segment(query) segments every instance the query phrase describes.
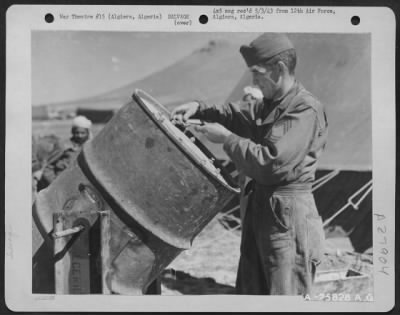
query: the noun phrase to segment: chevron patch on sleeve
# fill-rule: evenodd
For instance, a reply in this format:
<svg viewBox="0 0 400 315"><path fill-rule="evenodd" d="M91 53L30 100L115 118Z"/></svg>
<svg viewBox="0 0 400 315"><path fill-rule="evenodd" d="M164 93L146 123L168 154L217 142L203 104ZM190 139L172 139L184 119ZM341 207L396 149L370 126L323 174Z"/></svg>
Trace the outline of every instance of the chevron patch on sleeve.
<svg viewBox="0 0 400 315"><path fill-rule="evenodd" d="M282 120L284 121L279 121L275 123L272 127L270 135L270 141L274 142L281 138L282 137L291 129L292 125L292 121L290 120Z"/></svg>

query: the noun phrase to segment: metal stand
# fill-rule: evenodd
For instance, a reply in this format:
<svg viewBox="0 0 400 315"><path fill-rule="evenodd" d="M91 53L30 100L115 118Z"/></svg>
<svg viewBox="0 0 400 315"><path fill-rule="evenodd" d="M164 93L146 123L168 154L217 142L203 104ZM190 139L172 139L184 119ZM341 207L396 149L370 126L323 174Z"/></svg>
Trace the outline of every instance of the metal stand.
<svg viewBox="0 0 400 315"><path fill-rule="evenodd" d="M106 294L111 294L106 282L106 276L109 269L110 249L110 211L62 211L54 213L53 218L54 255L55 259L55 294L89 294L93 293Z"/></svg>

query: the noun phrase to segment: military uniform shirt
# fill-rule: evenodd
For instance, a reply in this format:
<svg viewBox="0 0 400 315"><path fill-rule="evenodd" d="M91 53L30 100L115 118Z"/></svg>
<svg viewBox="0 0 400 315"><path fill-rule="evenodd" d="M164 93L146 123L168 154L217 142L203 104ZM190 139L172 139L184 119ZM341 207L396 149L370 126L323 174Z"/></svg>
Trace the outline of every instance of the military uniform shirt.
<svg viewBox="0 0 400 315"><path fill-rule="evenodd" d="M285 185L291 183L311 183L314 179L318 160L326 144L328 125L325 112L321 103L296 80L288 93L278 100L270 102L265 99L254 102L247 102L231 103L221 106L209 106L201 101L196 117L207 121L219 122L233 132L226 140L223 145L224 150L240 171L261 185Z"/></svg>

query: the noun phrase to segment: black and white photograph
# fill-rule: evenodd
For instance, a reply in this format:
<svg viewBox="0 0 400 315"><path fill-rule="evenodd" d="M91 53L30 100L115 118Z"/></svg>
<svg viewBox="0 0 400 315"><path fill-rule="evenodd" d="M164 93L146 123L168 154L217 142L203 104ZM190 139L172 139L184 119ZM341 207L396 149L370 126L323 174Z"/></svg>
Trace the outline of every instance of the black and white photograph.
<svg viewBox="0 0 400 315"><path fill-rule="evenodd" d="M222 8L210 8L208 29L191 31L191 23L207 24L195 8L187 9L193 19L166 10L151 15L119 15L111 8L105 16L93 14L92 19L151 20L187 21L187 31L161 27L148 30L124 27L111 29L56 26L61 14L42 17L46 27L30 28L28 41L30 74L25 99L29 108L23 141L30 156L29 190L21 214L29 227L29 242L24 242L24 257L30 257L26 293L40 302L58 302L65 297L127 298L160 300L164 296L230 298L256 298L261 309L269 306L262 298L284 297L310 307L334 302L341 307L356 305L365 310L376 302L382 277L394 278L390 257L382 252L383 240L394 239L394 233L386 235L386 227L395 215L390 192L376 183L376 179L391 181L392 177L383 177L377 166L382 163L385 175L394 161L391 148L377 151L378 132L395 135L392 117L384 125L378 120L375 107L394 112L394 103L376 104L377 97L392 81L376 83L383 73L375 69L373 31L358 31L355 27L366 20L349 14L347 29L323 31L318 28L289 27L285 29L257 26L230 30L213 27L211 21L232 19L231 23L251 22L255 8L225 12ZM66 24L88 19L87 13L65 13ZM305 14L306 8L286 11L271 7L271 14ZM16 233L16 227L6 223L6 237ZM378 210L376 205L387 198L389 209ZM13 261L13 248L6 245L6 256Z"/></svg>

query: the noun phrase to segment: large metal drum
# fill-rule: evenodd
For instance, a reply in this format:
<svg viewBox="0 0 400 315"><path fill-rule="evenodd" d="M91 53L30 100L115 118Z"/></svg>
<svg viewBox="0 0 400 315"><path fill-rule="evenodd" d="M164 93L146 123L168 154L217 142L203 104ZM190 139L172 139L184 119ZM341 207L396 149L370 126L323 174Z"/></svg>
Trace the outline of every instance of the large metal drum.
<svg viewBox="0 0 400 315"><path fill-rule="evenodd" d="M49 250L54 244L51 234L53 227L53 214L59 210L73 213L110 210L110 258L105 269L107 290L121 294L142 294L147 287L182 250L190 248L193 239L238 191L228 174L222 167L216 167L213 157L207 150L201 149L195 144L199 141L189 137L170 122L168 112L152 98L141 91L135 91L132 102L122 107L95 138L86 144L74 164L65 171L46 189L40 192L33 207L34 229L38 229L46 244L41 244L43 239L34 233L33 292L51 291L54 285L53 269L48 267L55 263L53 258L48 263Z"/></svg>

